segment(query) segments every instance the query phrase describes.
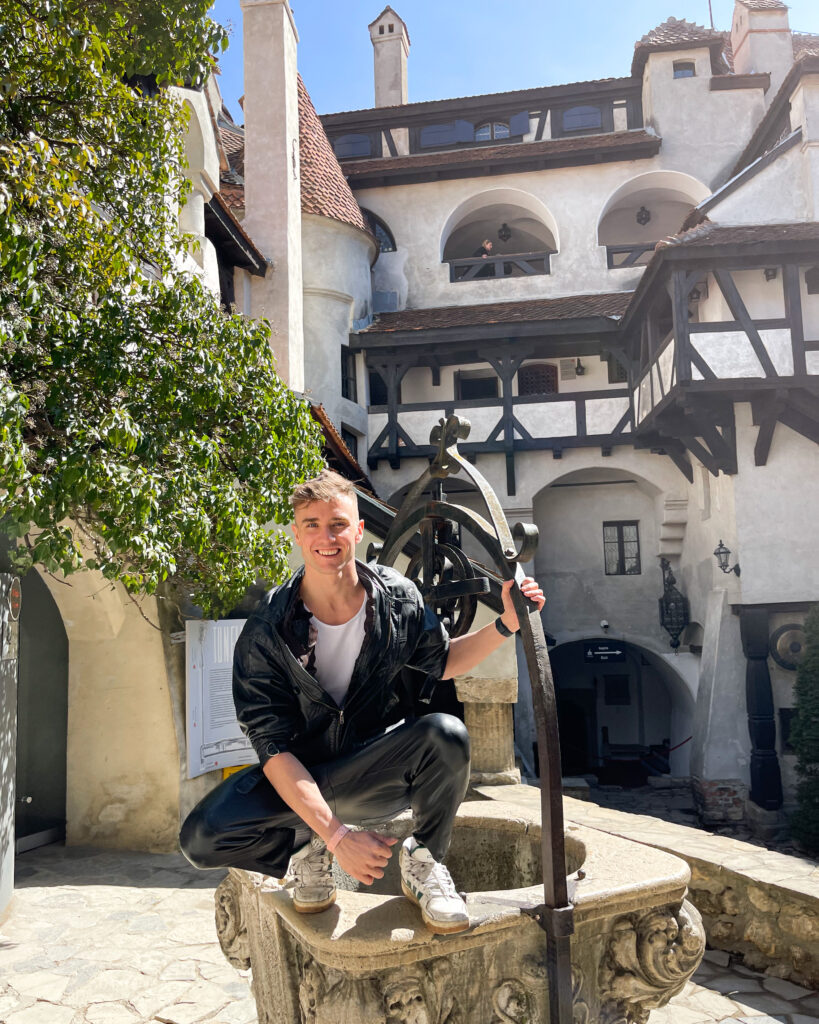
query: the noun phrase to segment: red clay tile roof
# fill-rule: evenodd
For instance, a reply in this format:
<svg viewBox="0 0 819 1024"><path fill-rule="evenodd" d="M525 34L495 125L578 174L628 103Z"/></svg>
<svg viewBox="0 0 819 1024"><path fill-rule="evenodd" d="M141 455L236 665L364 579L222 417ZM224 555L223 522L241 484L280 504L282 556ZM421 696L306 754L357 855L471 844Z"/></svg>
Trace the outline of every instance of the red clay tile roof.
<svg viewBox="0 0 819 1024"><path fill-rule="evenodd" d="M325 441L325 454L335 469L358 486L376 496L376 492L366 473L352 454L324 408L322 404L310 404L311 415L321 428Z"/></svg>
<svg viewBox="0 0 819 1024"><path fill-rule="evenodd" d="M729 244L769 244L784 241L819 241L819 222L754 225L722 226L706 219L703 223L686 231L662 240L657 246L657 250L674 247L690 245L699 245L714 246Z"/></svg>
<svg viewBox="0 0 819 1024"><path fill-rule="evenodd" d="M298 79L299 140L301 171L301 206L303 212L328 217L367 231L363 215L346 180L300 75Z"/></svg>
<svg viewBox="0 0 819 1024"><path fill-rule="evenodd" d="M768 10L787 9L787 5L780 0L739 0L745 7L754 10Z"/></svg>
<svg viewBox="0 0 819 1024"><path fill-rule="evenodd" d="M381 314L361 335L484 325L489 324L516 323L546 320L563 320L592 317L606 317L619 319L627 308L632 292L564 296L559 298L420 309L408 309L398 312Z"/></svg>
<svg viewBox="0 0 819 1024"><path fill-rule="evenodd" d="M235 183L228 180L223 176L220 183L220 194L226 204L232 212L244 211L245 202L244 185Z"/></svg>
<svg viewBox="0 0 819 1024"><path fill-rule="evenodd" d="M657 150L662 142L658 137L642 129L627 131L544 140L540 142L510 144L469 149L413 154L408 156L372 158L357 160L345 160L344 173L351 179L365 175L378 174L391 175L395 172L441 167L466 167L506 161L515 162L525 159L557 157L587 150L601 151L626 147L639 148L648 144L656 144Z"/></svg>
<svg viewBox="0 0 819 1024"><path fill-rule="evenodd" d="M711 48L722 50L725 42L725 34L684 20L671 17L642 37L635 45L635 51L631 72L635 78L641 75L649 53L707 45Z"/></svg>
<svg viewBox="0 0 819 1024"><path fill-rule="evenodd" d="M819 55L819 34L798 32L792 32L792 38L794 55L794 59L798 60L805 55Z"/></svg>

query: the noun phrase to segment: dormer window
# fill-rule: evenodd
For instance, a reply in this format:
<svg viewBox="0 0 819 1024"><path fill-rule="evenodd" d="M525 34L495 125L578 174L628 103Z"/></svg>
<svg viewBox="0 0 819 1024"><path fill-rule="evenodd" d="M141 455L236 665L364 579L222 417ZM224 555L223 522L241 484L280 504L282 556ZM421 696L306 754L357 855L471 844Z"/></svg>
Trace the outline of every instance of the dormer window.
<svg viewBox="0 0 819 1024"><path fill-rule="evenodd" d="M488 122L479 126L475 132L475 140L480 142L501 139L506 139L510 137L510 127L508 123L502 122Z"/></svg>
<svg viewBox="0 0 819 1024"><path fill-rule="evenodd" d="M602 115L599 107L583 105L574 107L564 111L562 117L562 128L564 132L593 131L602 128Z"/></svg>
<svg viewBox="0 0 819 1024"><path fill-rule="evenodd" d="M680 78L686 78L695 77L696 73L695 61L675 61L673 64L673 76L675 79Z"/></svg>

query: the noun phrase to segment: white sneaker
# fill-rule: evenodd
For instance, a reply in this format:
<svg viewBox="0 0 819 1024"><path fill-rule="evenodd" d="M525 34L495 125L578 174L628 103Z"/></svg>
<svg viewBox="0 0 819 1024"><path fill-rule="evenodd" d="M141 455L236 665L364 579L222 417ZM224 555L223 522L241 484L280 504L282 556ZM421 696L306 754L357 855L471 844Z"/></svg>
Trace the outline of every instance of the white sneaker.
<svg viewBox="0 0 819 1024"><path fill-rule="evenodd" d="M335 882L332 873L332 856L321 838L314 834L310 842L292 855L288 871L288 887L293 887L293 905L297 912L306 914L322 912L330 907L336 900L337 895Z"/></svg>
<svg viewBox="0 0 819 1024"><path fill-rule="evenodd" d="M419 905L425 925L435 934L450 934L469 929L470 922L465 902L457 891L449 872L445 865L434 860L428 849L418 843L414 836L410 836L402 845L399 856L402 890L407 898Z"/></svg>

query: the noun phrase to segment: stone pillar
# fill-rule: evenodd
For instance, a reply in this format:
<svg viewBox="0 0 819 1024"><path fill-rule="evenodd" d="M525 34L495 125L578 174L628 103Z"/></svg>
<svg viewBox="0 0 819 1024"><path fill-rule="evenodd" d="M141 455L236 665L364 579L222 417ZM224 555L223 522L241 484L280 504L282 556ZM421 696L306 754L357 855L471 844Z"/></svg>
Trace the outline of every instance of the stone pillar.
<svg viewBox="0 0 819 1024"><path fill-rule="evenodd" d="M252 278L251 317L268 319L271 325L271 342L280 376L294 391L304 390L303 299L297 55L298 36L288 0L242 0L245 84L245 190L246 202L245 229L273 265L264 278Z"/></svg>
<svg viewBox="0 0 819 1024"><path fill-rule="evenodd" d="M517 670L514 641L509 639L487 659L473 670L476 674L455 678L458 699L464 703L464 719L471 738L472 762L471 783L481 785L520 783L520 773L515 764L513 706L517 700ZM472 628L476 629L495 620L497 613L481 605Z"/></svg>
<svg viewBox="0 0 819 1024"><path fill-rule="evenodd" d="M748 736L745 689L746 675L738 617L732 613L729 591L716 587L709 595L705 622L699 684L694 719L691 761L693 791L702 821L708 825L743 820L745 816L745 801L749 776L750 746Z"/></svg>

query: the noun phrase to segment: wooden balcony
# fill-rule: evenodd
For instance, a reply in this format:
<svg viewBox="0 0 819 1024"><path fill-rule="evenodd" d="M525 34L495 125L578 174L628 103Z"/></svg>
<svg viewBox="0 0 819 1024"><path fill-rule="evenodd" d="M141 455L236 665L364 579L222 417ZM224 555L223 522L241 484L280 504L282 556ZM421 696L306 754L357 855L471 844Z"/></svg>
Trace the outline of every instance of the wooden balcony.
<svg viewBox="0 0 819 1024"><path fill-rule="evenodd" d="M550 251L481 257L473 257L449 260L450 282L464 282L479 279L545 275L550 274Z"/></svg>
<svg viewBox="0 0 819 1024"><path fill-rule="evenodd" d="M469 420L472 426L469 441L460 445L460 450L469 455L503 453L507 456L507 475L514 494L514 454L527 451L551 451L554 459L560 459L565 448L600 447L603 455L610 455L615 445L632 443L632 412L628 387L558 394L410 403L369 407L369 432L373 440L368 453L368 465L375 469L382 458L396 469L405 458L429 458L436 450L429 443L430 430L439 420L454 412Z"/></svg>

